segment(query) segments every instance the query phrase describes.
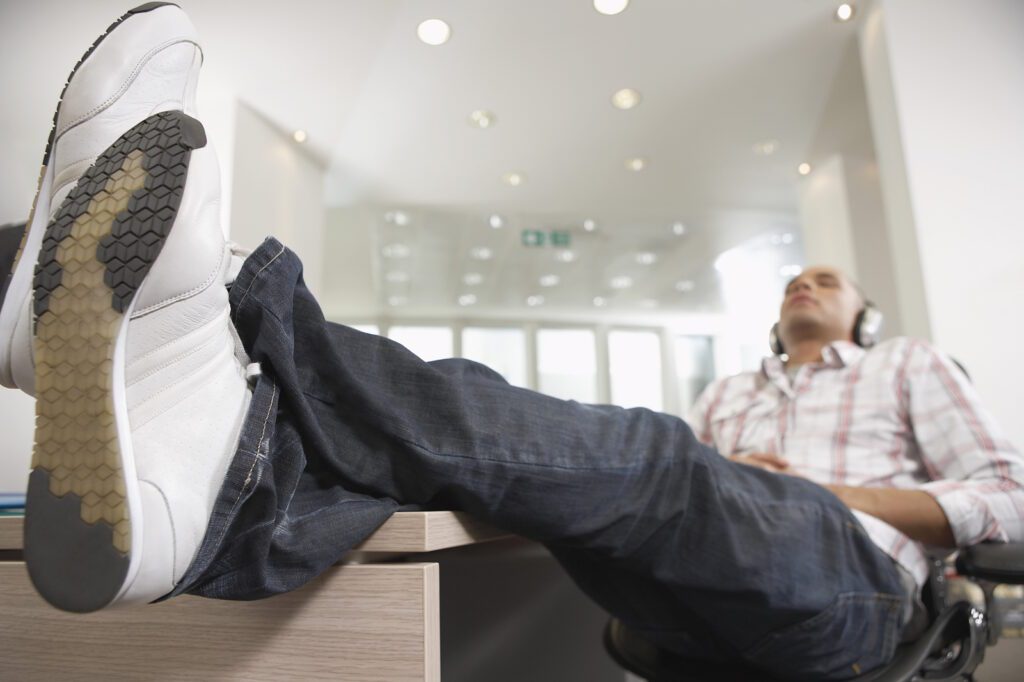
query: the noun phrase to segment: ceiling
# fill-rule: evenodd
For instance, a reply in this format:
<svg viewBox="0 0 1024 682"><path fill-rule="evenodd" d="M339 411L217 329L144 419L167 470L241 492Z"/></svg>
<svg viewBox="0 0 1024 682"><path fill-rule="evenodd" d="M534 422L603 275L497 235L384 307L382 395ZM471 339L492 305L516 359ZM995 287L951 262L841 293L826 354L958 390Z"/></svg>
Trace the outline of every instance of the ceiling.
<svg viewBox="0 0 1024 682"><path fill-rule="evenodd" d="M577 282L573 300L591 300L617 271L658 272L624 301L636 303L652 298L672 307L707 307L715 302L712 262L724 249L767 235L797 231L796 170L813 140L842 54L854 39L856 22L837 23L832 0L634 0L623 14L609 17L596 13L588 0L245 0L183 1L204 41L204 79L229 90L285 130L305 129L309 147L327 166L326 199L330 206L403 207L427 224L475 224L495 211L510 219L504 249L520 248L520 228L571 229L577 244L601 254L601 266L565 280ZM0 86L17 105L0 108L0 128L9 151L3 161L5 184L0 190L0 221L16 220L28 207L56 93L86 44L131 4L106 0L11 2L0 3L0 33L8 57L0 67ZM511 283L494 286L520 300L547 271L547 262L521 262L510 252L501 257ZM426 18L442 18L452 27L452 39L441 47L428 46L416 39L416 25ZM624 86L638 89L643 101L631 111L611 107L611 94ZM494 112L497 123L484 131L468 125L468 114L477 108ZM675 285L680 279L707 280L707 286L681 299ZM765 140L778 141L774 155L756 155L752 147ZM625 159L640 156L648 163L641 173L626 170ZM516 188L501 181L510 170L522 173L526 180ZM637 264L635 252L657 253L653 267ZM599 235L580 228L587 217L598 221ZM675 220L687 224L683 239L670 231ZM442 259L420 265L446 271ZM387 241L389 225L381 223L379 240ZM472 263L446 268L461 275ZM382 261L375 271L383 278L389 264ZM381 297L396 295L382 286Z"/></svg>

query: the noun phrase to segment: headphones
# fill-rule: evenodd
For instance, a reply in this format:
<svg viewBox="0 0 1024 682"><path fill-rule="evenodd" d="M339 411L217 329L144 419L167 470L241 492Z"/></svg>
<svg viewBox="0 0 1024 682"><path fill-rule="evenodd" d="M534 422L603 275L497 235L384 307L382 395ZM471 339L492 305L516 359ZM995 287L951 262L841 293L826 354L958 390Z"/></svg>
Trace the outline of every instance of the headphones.
<svg viewBox="0 0 1024 682"><path fill-rule="evenodd" d="M882 312L870 301L866 301L865 306L857 315L852 334L853 340L857 345L866 349L875 345L879 342L884 320ZM785 351L779 333L779 324L777 321L770 330L769 343L771 350L775 355L784 355Z"/></svg>

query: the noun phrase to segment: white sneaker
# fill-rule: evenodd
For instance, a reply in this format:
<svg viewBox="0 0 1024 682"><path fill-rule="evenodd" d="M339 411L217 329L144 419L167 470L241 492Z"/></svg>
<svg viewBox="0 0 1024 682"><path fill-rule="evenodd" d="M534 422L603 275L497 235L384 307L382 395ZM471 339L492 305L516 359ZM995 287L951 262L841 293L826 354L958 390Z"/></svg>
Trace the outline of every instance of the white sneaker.
<svg viewBox="0 0 1024 682"><path fill-rule="evenodd" d="M38 188L19 253L9 276L0 283L0 384L34 394L34 379L31 349L31 313L29 301L32 287L33 269L46 227L55 212L91 163L127 129L155 112L180 109L195 117L195 93L202 57L197 33L185 13L178 6L160 1L141 5L123 15L99 37L74 68L59 100L43 159Z"/></svg>
<svg viewBox="0 0 1024 682"><path fill-rule="evenodd" d="M35 447L26 503L25 557L33 583L44 598L61 609L85 613L116 603L151 601L170 592L190 565L204 536L216 497L235 451L250 397L242 358L236 348L225 282L232 255L219 226L219 181L216 160L201 123L177 110L149 116L103 152L64 202L45 233L34 282L37 407Z"/></svg>

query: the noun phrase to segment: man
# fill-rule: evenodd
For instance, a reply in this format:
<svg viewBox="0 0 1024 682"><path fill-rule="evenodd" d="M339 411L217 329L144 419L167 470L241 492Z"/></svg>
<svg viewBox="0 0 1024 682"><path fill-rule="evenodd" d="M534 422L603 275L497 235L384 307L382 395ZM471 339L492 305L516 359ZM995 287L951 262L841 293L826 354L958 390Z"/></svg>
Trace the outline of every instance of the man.
<svg viewBox="0 0 1024 682"><path fill-rule="evenodd" d="M899 337L876 346L856 336L865 311L873 311L857 286L835 268L819 267L807 269L787 285L776 332L786 356L765 359L760 372L750 372L720 380L708 387L691 410L689 421L701 440L735 461L777 473L806 477L828 488L851 508L874 542L898 563L909 590L915 595L928 577L928 553L943 555L952 547L1020 538L1024 500L1019 454L1001 436L960 367L923 341Z"/></svg>
<svg viewBox="0 0 1024 682"><path fill-rule="evenodd" d="M199 44L183 13L173 5L149 4L121 18L74 72L59 107L32 219L0 307L0 378L38 396L36 442L27 500L25 556L32 580L44 598L62 609L84 611L190 593L219 598L253 599L297 588L337 561L399 508L457 509L545 544L584 591L633 629L663 646L692 655L739 657L773 674L806 679L843 679L885 663L906 624L909 599L898 568L835 494L812 481L731 461L699 442L685 422L666 414L563 401L515 387L479 364L457 359L425 363L394 342L327 322L302 280L299 258L271 238L246 257L224 243L216 218L218 197L216 161L200 122L189 114ZM809 338L786 307L782 334L798 362L811 359ZM752 446L727 450L783 469L786 463L756 452L787 454L738 432ZM728 384L719 399L708 399L706 430L715 435ZM1019 456L1003 453L1009 481L1021 480ZM796 286L814 292L825 285L803 279ZM809 475L811 466L795 460L791 470ZM68 162L94 156L87 170ZM1019 520L1003 530L1019 539Z"/></svg>

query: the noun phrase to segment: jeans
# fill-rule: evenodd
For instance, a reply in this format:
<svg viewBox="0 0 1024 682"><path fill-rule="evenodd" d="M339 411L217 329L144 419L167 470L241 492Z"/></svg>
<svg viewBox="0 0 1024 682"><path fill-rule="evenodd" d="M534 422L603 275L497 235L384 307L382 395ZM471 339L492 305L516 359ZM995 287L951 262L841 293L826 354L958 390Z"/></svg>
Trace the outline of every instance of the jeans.
<svg viewBox="0 0 1024 682"><path fill-rule="evenodd" d="M297 588L335 563L399 509L459 509L491 525L543 543L581 589L598 604L651 641L687 656L744 660L772 674L792 679L845 679L889 661L899 639L906 597L894 562L876 547L839 498L812 482L733 463L699 442L683 420L661 413L561 400L513 386L484 365L460 359L425 362L395 342L326 321L303 281L300 259L274 239L268 239L247 259L230 292L233 320L249 356L262 367L239 443L197 557L174 592L229 599L256 599Z"/></svg>

